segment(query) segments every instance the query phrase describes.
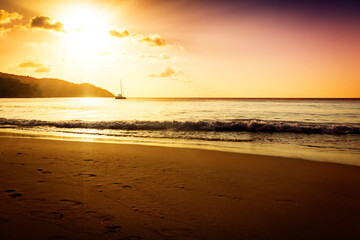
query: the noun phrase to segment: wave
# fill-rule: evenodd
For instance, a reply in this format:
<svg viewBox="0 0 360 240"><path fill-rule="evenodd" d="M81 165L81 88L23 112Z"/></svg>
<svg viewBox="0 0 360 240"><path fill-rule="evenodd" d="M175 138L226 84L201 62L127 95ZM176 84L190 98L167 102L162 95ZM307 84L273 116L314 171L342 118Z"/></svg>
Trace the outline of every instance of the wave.
<svg viewBox="0 0 360 240"><path fill-rule="evenodd" d="M253 120L214 121L135 121L83 121L79 120L59 121L26 120L22 119L10 119L0 118L0 126L34 127L43 126L62 128L74 128L97 129L136 130L162 130L185 131L204 131L227 132L261 132L274 133L278 132L289 133L303 133L326 134L360 134L360 125L356 124L347 125L345 124L327 124L296 122L275 121Z"/></svg>
<svg viewBox="0 0 360 240"><path fill-rule="evenodd" d="M92 132L91 134L93 135L111 137L126 137L141 138L164 139L179 139L188 140L186 139L194 140L198 140L213 141L220 142L224 141L229 142L253 142L257 140L253 138L249 139L250 138L244 139L234 138L222 136L222 137L213 136L205 135L207 136L196 134L176 134L180 132L176 132L175 134L151 134L151 132L142 133L133 131L125 133L124 132L120 133L107 132L103 133L99 132ZM76 134L89 134L88 132L76 131L72 131L70 130L68 131L61 130L57 132Z"/></svg>

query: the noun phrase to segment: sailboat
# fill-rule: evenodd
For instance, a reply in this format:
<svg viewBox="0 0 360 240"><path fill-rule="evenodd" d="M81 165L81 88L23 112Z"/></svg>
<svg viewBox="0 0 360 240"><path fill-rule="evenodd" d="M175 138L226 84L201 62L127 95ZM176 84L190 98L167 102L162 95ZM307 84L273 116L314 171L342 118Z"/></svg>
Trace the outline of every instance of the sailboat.
<svg viewBox="0 0 360 240"><path fill-rule="evenodd" d="M114 99L126 99L126 96L125 98L124 93L122 85L122 81L120 79L120 93L114 97L116 98Z"/></svg>

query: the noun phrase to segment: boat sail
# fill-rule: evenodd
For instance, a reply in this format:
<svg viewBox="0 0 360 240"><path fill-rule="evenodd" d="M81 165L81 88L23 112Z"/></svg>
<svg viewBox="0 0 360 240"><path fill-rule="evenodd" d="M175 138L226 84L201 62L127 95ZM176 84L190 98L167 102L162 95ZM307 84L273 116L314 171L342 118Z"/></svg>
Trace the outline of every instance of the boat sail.
<svg viewBox="0 0 360 240"><path fill-rule="evenodd" d="M126 99L125 94L124 96L124 91L122 85L122 80L120 80L120 93L114 97L116 98L114 99Z"/></svg>

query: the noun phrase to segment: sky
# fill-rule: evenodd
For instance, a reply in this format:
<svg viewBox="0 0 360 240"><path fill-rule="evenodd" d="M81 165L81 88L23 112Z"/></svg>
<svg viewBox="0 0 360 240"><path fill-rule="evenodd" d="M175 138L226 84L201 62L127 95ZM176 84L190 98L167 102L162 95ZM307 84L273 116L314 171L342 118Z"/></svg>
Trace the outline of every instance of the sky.
<svg viewBox="0 0 360 240"><path fill-rule="evenodd" d="M77 83L87 82L106 89L115 94L119 92L119 83L122 78L125 94L129 97L240 97L347 98L360 97L360 4L355 1L259 0L218 1L212 0L84 0L80 1L68 0L57 1L51 0L0 0L0 71L3 72L42 78L58 78Z"/></svg>

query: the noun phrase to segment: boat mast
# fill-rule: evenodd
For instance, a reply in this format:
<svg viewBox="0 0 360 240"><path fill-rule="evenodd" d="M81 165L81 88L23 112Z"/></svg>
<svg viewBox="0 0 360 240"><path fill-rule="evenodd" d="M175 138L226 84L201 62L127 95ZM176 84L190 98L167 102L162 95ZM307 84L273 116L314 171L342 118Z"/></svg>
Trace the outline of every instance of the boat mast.
<svg viewBox="0 0 360 240"><path fill-rule="evenodd" d="M124 96L124 93L122 85L122 80L120 80L120 83L121 95Z"/></svg>

